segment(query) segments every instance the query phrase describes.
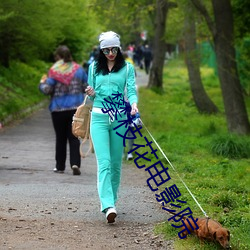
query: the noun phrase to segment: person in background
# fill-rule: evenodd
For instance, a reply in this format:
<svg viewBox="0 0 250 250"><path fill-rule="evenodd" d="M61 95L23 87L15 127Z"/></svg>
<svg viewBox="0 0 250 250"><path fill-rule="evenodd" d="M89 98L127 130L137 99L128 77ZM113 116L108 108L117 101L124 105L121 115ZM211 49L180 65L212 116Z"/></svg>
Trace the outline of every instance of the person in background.
<svg viewBox="0 0 250 250"><path fill-rule="evenodd" d="M134 53L135 57L135 60L134 60L137 66L141 69L143 69L143 61L142 63L143 55L143 47L140 43L139 45L135 47Z"/></svg>
<svg viewBox="0 0 250 250"><path fill-rule="evenodd" d="M93 61L97 59L99 53L98 46L94 46L89 56L88 64L90 65Z"/></svg>
<svg viewBox="0 0 250 250"><path fill-rule="evenodd" d="M135 85L135 72L132 64L127 65L121 52L120 41L120 36L112 31L102 33L99 37L100 47L99 56L95 62L91 64L89 68L88 79L89 86L86 88L86 92L93 101L93 107L91 117L90 131L93 142L97 163L98 172L97 173L97 185L101 206L101 211L106 214L107 223L114 223L117 215L116 207L115 207L118 197L118 190L120 185L123 148L123 138L117 135L117 132L124 136L127 129L124 124L115 130L113 129L120 125L118 120L110 118L109 114L102 112L104 99L108 99L114 94L121 93L124 99L124 90L126 87L127 98L131 106L131 115L138 113L137 102L137 97ZM122 113L121 121L126 119L126 114ZM119 110L119 104L115 104L115 108Z"/></svg>
<svg viewBox="0 0 250 250"><path fill-rule="evenodd" d="M54 55L56 61L49 71L47 76L43 77L40 82L39 87L40 90L43 94L51 96L49 107L51 113L52 121L56 137L56 146L55 155L56 165L53 171L56 173L64 173L66 166L67 144L67 140L69 143L69 149L70 165L73 171L73 175L80 175L81 173L80 169L81 161L79 150L80 142L72 133L72 118L78 106L81 105L84 99L84 89L86 88L87 78L87 74L80 65L73 61L70 50L67 46L62 45L57 48Z"/></svg>
<svg viewBox="0 0 250 250"><path fill-rule="evenodd" d="M147 73L148 75L150 67L152 59L153 59L152 52L148 45L146 43L143 54L144 59L144 63L146 75Z"/></svg>
<svg viewBox="0 0 250 250"><path fill-rule="evenodd" d="M88 73L88 68L91 63L97 59L99 52L98 46L94 46L92 49L92 51L90 53L89 58L87 62L85 67L86 67Z"/></svg>

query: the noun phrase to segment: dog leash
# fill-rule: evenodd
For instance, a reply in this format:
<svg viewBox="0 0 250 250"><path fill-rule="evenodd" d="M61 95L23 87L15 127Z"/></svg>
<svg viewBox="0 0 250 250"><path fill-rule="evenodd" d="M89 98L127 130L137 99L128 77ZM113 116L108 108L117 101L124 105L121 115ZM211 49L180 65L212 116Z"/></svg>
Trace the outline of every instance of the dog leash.
<svg viewBox="0 0 250 250"><path fill-rule="evenodd" d="M139 118L140 122L141 122L152 139L159 149L162 154L165 158L169 164L175 172L176 174L179 178L185 187L188 191L191 196L203 213L204 214L206 218L210 218L209 217L203 209L197 200L194 196L191 191L185 183L178 173L176 169L165 154L159 145L154 138L145 125L142 121L141 118Z"/></svg>

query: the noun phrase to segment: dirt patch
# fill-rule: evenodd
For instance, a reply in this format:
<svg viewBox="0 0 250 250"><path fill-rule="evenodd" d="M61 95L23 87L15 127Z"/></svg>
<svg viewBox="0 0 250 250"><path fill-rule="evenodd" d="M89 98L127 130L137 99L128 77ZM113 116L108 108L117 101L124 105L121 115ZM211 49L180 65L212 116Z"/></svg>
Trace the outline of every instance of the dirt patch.
<svg viewBox="0 0 250 250"><path fill-rule="evenodd" d="M41 220L31 220L8 217L10 218L0 218L0 227L3 229L0 238L1 243L0 248L3 249L51 249L55 250L68 249L80 250L81 249L171 249L171 242L163 241L160 236L155 236L153 232L153 225L149 224L133 223L120 222L112 225L109 225L103 222L93 222L95 223L81 221L75 222L66 221L62 220L58 221L45 219Z"/></svg>

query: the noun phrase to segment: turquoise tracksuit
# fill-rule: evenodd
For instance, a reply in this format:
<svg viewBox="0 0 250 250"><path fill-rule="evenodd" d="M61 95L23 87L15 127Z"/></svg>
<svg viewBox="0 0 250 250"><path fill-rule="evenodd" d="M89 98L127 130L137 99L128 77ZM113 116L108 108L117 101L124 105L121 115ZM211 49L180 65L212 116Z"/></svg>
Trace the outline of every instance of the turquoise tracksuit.
<svg viewBox="0 0 250 250"><path fill-rule="evenodd" d="M123 148L123 138L117 135L116 132L118 132L124 136L126 129L124 125L115 130L112 129L121 124L116 120L112 121L109 115L101 112L101 108L104 108L103 103L105 98L107 99L118 92L124 96L124 90L126 87L127 96L130 104L137 103L137 97L135 85L135 73L133 65L129 63L117 72L112 72L106 75L99 74L95 74L94 63L92 63L89 68L88 79L88 84L95 89L96 94L93 100L93 111L91 115L91 120L90 131L93 142L97 163L98 170L97 175L97 187L101 205L101 211L105 211L106 208L115 207L120 183ZM121 116L120 120L126 120L126 114Z"/></svg>

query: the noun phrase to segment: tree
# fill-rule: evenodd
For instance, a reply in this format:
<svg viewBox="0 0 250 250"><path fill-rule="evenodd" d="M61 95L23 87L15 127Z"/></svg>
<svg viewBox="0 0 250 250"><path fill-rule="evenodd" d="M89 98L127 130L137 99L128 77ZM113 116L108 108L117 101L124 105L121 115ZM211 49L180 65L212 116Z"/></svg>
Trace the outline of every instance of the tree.
<svg viewBox="0 0 250 250"><path fill-rule="evenodd" d="M85 11L89 1L82 0L71 2L62 0L52 1L36 0L34 9L34 0L19 1L13 0L1 0L0 3L0 63L8 68L10 60L15 59L27 62L37 59L48 60L55 48L60 44L65 43L71 50L74 58L82 60L82 53L89 45L91 49L94 35L94 29L89 27L95 26L95 19L91 17L92 11Z"/></svg>
<svg viewBox="0 0 250 250"><path fill-rule="evenodd" d="M12 13L4 20L0 20L0 50L4 57L1 56L1 64L8 68L10 59L16 59L26 61L33 57L37 58L37 54L38 50L43 52L46 44L49 48L51 44L52 45L57 33L55 29L55 35L52 36L48 31L49 30L46 25L49 18L47 19L44 18L44 12L48 15L50 14L50 10L48 6L48 12L45 12L46 8L46 4L39 1L36 2L36 7L34 10L34 2L30 0L24 2L11 0L2 0L0 3L0 8L4 14Z"/></svg>
<svg viewBox="0 0 250 250"><path fill-rule="evenodd" d="M156 87L162 89L163 87L163 82L162 80L164 63L165 59L166 47L166 43L164 39L164 38L166 27L167 14L169 9L177 6L176 4L167 0L157 0L156 3L155 27L155 32L153 44L154 53L152 65L150 72L148 87L150 88L152 87Z"/></svg>
<svg viewBox="0 0 250 250"><path fill-rule="evenodd" d="M231 132L239 134L250 134L250 125L244 100L243 93L238 74L234 44L233 19L232 9L231 7L230 0L212 0L212 4L214 16L214 22L203 3L199 0L191 0L193 4L204 17L212 35L218 68L218 73L221 86L224 105L228 129Z"/></svg>
<svg viewBox="0 0 250 250"><path fill-rule="evenodd" d="M189 79L191 90L195 104L200 113L207 113L209 114L218 112L218 108L216 106L211 100L207 94L202 83L200 72L200 59L198 51L197 53L196 35L196 31L195 18L193 12L193 7L188 2L185 8L185 22L184 35L185 45L184 50L185 48L186 62L188 71Z"/></svg>
<svg viewBox="0 0 250 250"><path fill-rule="evenodd" d="M247 11L245 10L249 10L250 6L250 1L248 0L232 0L232 5L234 17L235 30L235 34L237 38L242 38L250 35L250 28L249 30L250 24L250 13Z"/></svg>
<svg viewBox="0 0 250 250"><path fill-rule="evenodd" d="M95 12L99 23L101 24L103 28L101 31L112 30L118 33L121 37L122 46L125 50L125 46L131 42L140 43L141 41L140 35L141 31L145 29L146 25L148 33L151 37L152 24L152 20L154 16L154 10L155 6L153 5L154 0L142 0L138 1L130 0L124 0L120 1L114 0L110 0L107 5L107 0L93 0L92 3Z"/></svg>

